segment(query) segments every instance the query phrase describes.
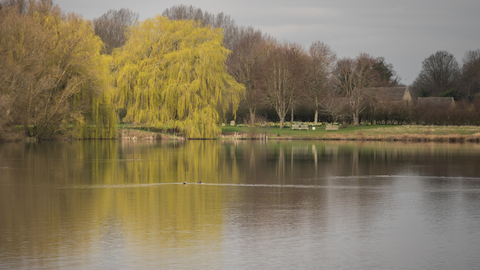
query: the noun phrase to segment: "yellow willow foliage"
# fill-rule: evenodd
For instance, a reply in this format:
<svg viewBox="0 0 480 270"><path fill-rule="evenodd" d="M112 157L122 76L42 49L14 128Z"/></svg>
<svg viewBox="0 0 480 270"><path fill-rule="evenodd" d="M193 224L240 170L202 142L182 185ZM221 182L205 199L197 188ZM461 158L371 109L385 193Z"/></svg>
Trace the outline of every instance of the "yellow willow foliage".
<svg viewBox="0 0 480 270"><path fill-rule="evenodd" d="M59 18L55 16L46 16L41 23L45 28L53 32L54 39L50 39L52 51L51 64L54 68L63 73L58 75L60 84L65 80L66 89L72 89L71 94L74 98L73 107L84 108L75 114L70 114L71 118L65 124L71 122L75 124L73 137L88 139L111 139L117 137L117 130L116 126L117 120L113 101L114 97L114 90L108 80L112 57L100 54L103 44L99 37L95 36L91 24L76 14L69 14Z"/></svg>
<svg viewBox="0 0 480 270"><path fill-rule="evenodd" d="M115 91L110 82L109 69L112 62L112 57L108 55L101 55L98 60L95 70L99 72L99 79L98 83L102 90L100 95L91 96L91 113L85 115L86 121L80 125L77 126L81 138L90 139L113 139L118 137L117 126L117 116L114 105Z"/></svg>
<svg viewBox="0 0 480 270"><path fill-rule="evenodd" d="M48 1L36 2L30 0L27 14L19 14L15 9L7 8L0 17L0 96L0 100L9 102L5 106L9 112L8 125L20 125L33 126L33 134L25 135L48 139L59 137L81 137L85 134L82 130L81 125L88 125L92 132L87 132L86 138L111 138L116 136L116 121L113 103L113 94L109 93L109 85L106 80L109 73L109 60L100 54L103 44L99 37L95 36L91 23L80 16L72 13L65 14L57 7L49 6Z"/></svg>
<svg viewBox="0 0 480 270"><path fill-rule="evenodd" d="M230 104L235 112L244 91L244 86L238 83L227 73L225 62L230 51L223 46L221 30L207 28L194 21L171 21L164 17L158 16L131 27L126 45L114 52L115 62L118 69L115 74L119 93L118 97L119 105L127 110L125 121L148 124L157 127L176 128L184 132L188 138L213 138L221 134L218 125L219 117L225 113ZM224 108L220 112L216 108Z"/></svg>

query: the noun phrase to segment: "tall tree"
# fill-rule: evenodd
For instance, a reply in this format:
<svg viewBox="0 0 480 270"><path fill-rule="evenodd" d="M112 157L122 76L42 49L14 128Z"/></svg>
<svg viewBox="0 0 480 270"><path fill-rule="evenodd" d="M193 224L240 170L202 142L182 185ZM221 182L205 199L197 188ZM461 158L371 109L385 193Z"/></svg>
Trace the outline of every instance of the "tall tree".
<svg viewBox="0 0 480 270"><path fill-rule="evenodd" d="M461 94L470 100L473 100L476 96L480 99L480 49L473 51L469 51L465 53L465 55L463 59L463 63L461 71Z"/></svg>
<svg viewBox="0 0 480 270"><path fill-rule="evenodd" d="M460 73L460 69L458 63L455 58L454 55L446 51L437 51L436 53L431 55L422 62L422 68L419 74L412 84L412 88L416 91L419 96L438 96L448 91L457 87L457 85Z"/></svg>
<svg viewBox="0 0 480 270"><path fill-rule="evenodd" d="M350 104L351 114L353 119L354 125L359 125L359 116L362 111L366 109L368 94L365 89L374 85L379 81L379 72L375 69L376 59L365 53L361 53L354 59L348 58L344 58L338 61L335 71L334 70L336 84L338 91L348 99Z"/></svg>
<svg viewBox="0 0 480 270"><path fill-rule="evenodd" d="M0 2L0 10L4 9L5 11L6 9L7 8L12 7L16 8L17 12L21 14L25 14L28 10L29 1L27 0L3 0L1 1ZM50 1L49 1L50 3L52 2Z"/></svg>
<svg viewBox="0 0 480 270"><path fill-rule="evenodd" d="M139 18L139 14L124 8L117 11L112 9L98 18L94 19L93 23L95 34L99 36L105 44L105 51L107 54L111 54L114 48L120 47L124 45L126 41L126 30L137 22Z"/></svg>
<svg viewBox="0 0 480 270"><path fill-rule="evenodd" d="M350 114L350 108L349 110L350 104L347 98L343 98L341 97L335 96L335 91L332 91L327 98L325 98L322 102L321 107L324 112L331 115L332 117L332 123L338 122L337 121L341 118L348 117Z"/></svg>
<svg viewBox="0 0 480 270"><path fill-rule="evenodd" d="M221 30L204 27L198 22L192 21L172 21L165 17L158 16L152 19L148 19L132 27L128 33L127 43L113 54L118 68L117 81L119 90L120 106L124 107L127 112L125 119L130 122L145 123L159 127L173 127L183 131L188 138L212 138L218 136L221 131L218 126L219 116L228 108L222 104L232 104L234 112L237 108L241 96L244 92L244 87L236 82L227 72L225 63L229 51L223 47ZM218 111L221 106L224 111Z"/></svg>
<svg viewBox="0 0 480 270"><path fill-rule="evenodd" d="M305 90L305 96L308 101L314 105L315 111L314 121L316 125L318 122L318 113L323 100L326 98L329 93L329 88L331 80L331 76L336 60L336 55L329 46L322 42L316 41L309 47L309 56L306 63Z"/></svg>
<svg viewBox="0 0 480 270"><path fill-rule="evenodd" d="M385 58L383 57L377 57L376 60L375 58L376 62L374 65L374 69L378 71L379 77L378 75L378 80L375 84L374 87L394 87L399 85L400 79L397 75L394 69L392 64L386 62Z"/></svg>
<svg viewBox="0 0 480 270"><path fill-rule="evenodd" d="M188 6L184 5L177 5L172 7L165 10L162 15L172 20L194 20L202 24L202 26L222 29L223 35L223 41L227 49L232 50L238 40L238 29L234 20L228 15L226 15L222 12L215 15L207 12L202 11L202 9L191 6L193 5Z"/></svg>
<svg viewBox="0 0 480 270"><path fill-rule="evenodd" d="M84 125L92 110L92 103L103 94L105 83L102 71L102 58L100 54L102 43L94 34L91 24L80 16L72 13L64 14L57 6L53 6L50 1L29 1L25 12L21 14L16 7L7 8L0 17L0 64L0 99L9 100L7 124L24 125L26 135L41 138L52 138L62 134L69 133L68 127L72 124L79 126ZM33 134L30 134L29 126L33 126ZM113 124L109 127L117 129ZM117 135L112 131L112 136Z"/></svg>
<svg viewBox="0 0 480 270"><path fill-rule="evenodd" d="M247 27L240 30L242 36L239 42L237 43L227 61L228 71L237 81L245 86L245 97L242 101L243 106L249 110L251 125L255 125L256 111L261 105L259 84L258 83L260 69L264 60L262 56L262 46L266 39L260 30L256 30L251 27Z"/></svg>
<svg viewBox="0 0 480 270"><path fill-rule="evenodd" d="M264 98L267 103L274 108L278 115L280 120L280 128L283 128L287 112L292 109L294 103L299 96L298 93L303 90L304 86L305 65L304 61L307 55L299 45L291 43L287 43L279 44L275 42L269 42L266 46L265 53L266 59L262 67L261 76L262 90L264 93Z"/></svg>

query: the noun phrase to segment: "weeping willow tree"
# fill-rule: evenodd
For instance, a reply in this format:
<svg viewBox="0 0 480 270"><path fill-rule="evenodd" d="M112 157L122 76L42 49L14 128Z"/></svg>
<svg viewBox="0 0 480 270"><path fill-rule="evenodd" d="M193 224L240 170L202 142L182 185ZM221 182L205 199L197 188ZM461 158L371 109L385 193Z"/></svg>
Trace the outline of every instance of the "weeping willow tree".
<svg viewBox="0 0 480 270"><path fill-rule="evenodd" d="M84 116L81 121L78 121L76 127L77 132L76 133L79 138L88 139L113 139L118 137L117 126L117 116L114 105L115 95L115 90L113 87L113 78L110 69L113 63L112 57L108 55L101 55L98 59L95 70L98 72L98 76L97 87L102 90L99 94L87 96L77 96L78 101L86 100L90 109Z"/></svg>
<svg viewBox="0 0 480 270"><path fill-rule="evenodd" d="M130 122L144 124L159 128L176 128L185 134L189 138L213 138L218 136L221 131L218 125L219 118L230 108L235 112L238 107L241 96L244 92L244 86L238 83L227 73L225 62L230 51L223 46L221 29L202 27L200 23L193 21L171 21L164 17L158 16L131 27L128 32L126 45L113 52L117 69L115 83L118 88L118 105L126 110L125 121Z"/></svg>

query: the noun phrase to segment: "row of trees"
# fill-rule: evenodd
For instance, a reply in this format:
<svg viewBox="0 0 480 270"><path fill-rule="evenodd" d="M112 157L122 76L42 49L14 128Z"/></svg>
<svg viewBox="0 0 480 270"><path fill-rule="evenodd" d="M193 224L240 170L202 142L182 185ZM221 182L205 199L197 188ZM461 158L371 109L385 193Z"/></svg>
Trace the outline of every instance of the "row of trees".
<svg viewBox="0 0 480 270"><path fill-rule="evenodd" d="M480 49L477 50L467 51L462 61L461 67L453 55L446 51L439 51L431 55L422 62L422 69L418 76L412 84L412 88L419 96L426 97L430 96L453 97L457 100L464 99L472 101L476 98L480 98Z"/></svg>
<svg viewBox="0 0 480 270"><path fill-rule="evenodd" d="M355 59L345 58L338 61L335 52L327 45L321 42L316 42L311 45L308 51L298 44L287 42L279 42L270 36L254 28L237 26L234 20L222 13L215 15L190 6L178 5L163 11L163 16L175 21L193 20L202 26L213 30L221 29L223 36L223 45L231 51L226 60L228 74L245 87L245 94L241 101L240 107L249 112L250 123L255 123L257 109L272 107L276 112L282 128L288 111L293 115L294 109L307 104L314 107L316 123L322 110L325 110L326 103L329 99L340 96L348 96L352 109L352 115L354 122L358 124L359 114L364 109L364 105L362 89L371 86L384 86L397 85L399 80L394 71L392 65L386 63L384 58L375 58L366 54L361 54ZM130 29L128 34L138 28L133 21L138 15L127 10L111 11L94 20L95 31L109 47L122 49L121 42L110 41L112 34L104 28L111 25L120 25L123 27L107 29ZM131 104L124 103L124 108L127 112L125 121L146 122L138 117L138 111L132 109ZM148 123L154 123L153 118L149 117ZM129 14L129 19L125 19L125 14ZM115 36L122 37L120 31Z"/></svg>
<svg viewBox="0 0 480 270"><path fill-rule="evenodd" d="M0 7L0 61L6 65L0 66L0 140L20 125L24 126L26 135L41 138L54 138L59 135L86 138L112 138L116 136L115 126L118 114L124 122L144 124L162 129L176 129L191 138L208 138L219 136L218 122L228 117L235 118L236 110L247 111L249 120L254 125L258 110L274 109L282 127L289 112L293 120L295 110L311 107L315 123L322 113L337 119L341 109L348 105L348 115L355 125L359 124L362 112L368 111L367 87L396 86L400 84L392 65L387 63L383 57L376 57L363 53L354 58L338 58L328 45L319 41L315 42L306 50L298 44L278 41L254 28L237 26L232 18L222 13L215 15L190 6L175 6L164 11L164 15L138 22L139 14L126 9L111 10L91 22L75 14L65 14L49 0L2 0ZM412 86L421 95L446 95L462 92L471 100L479 91L480 50L466 53L462 70L448 52L439 52L426 59L421 73Z"/></svg>
<svg viewBox="0 0 480 270"><path fill-rule="evenodd" d="M66 14L50 0L3 0L0 5L0 106L0 139L8 139L17 133L19 125L24 126L26 136L47 139L62 137L91 138L116 138L117 111L124 111L126 121L162 128L176 129L191 138L216 138L221 131L217 124L226 111L235 112L245 88L227 73L226 61L229 51L224 47L222 29L207 27L196 21L173 21L161 16L138 23L138 15L128 10L110 11L92 22L72 13Z"/></svg>
<svg viewBox="0 0 480 270"><path fill-rule="evenodd" d="M263 33L250 27L238 27L230 17L220 14L216 16L190 6L175 6L162 13L172 19L188 19L199 20L213 27L223 27L226 34L224 39L232 53L227 60L228 71L238 81L245 85L246 95L240 106L240 111L248 111L248 117L252 123L259 108L271 108L275 110L282 127L287 112L292 112L299 107L311 107L314 111L314 121L317 122L319 111L331 116L343 107L338 105L338 97L345 97L349 105L349 116L355 125L359 124L361 113L366 110L369 102L365 89L369 87L388 87L400 85L400 79L396 74L392 65L387 63L383 57L376 57L363 53L354 58L337 59L335 54L328 45L321 42L314 42L306 52L299 44L286 42L282 43ZM453 97L457 100L464 99L472 101L480 95L480 50L466 52L462 66L460 66L453 55L445 51L439 51L424 60L422 70L410 88L412 94L415 98L419 96L426 97L430 96ZM216 24L217 18L227 18L228 23Z"/></svg>

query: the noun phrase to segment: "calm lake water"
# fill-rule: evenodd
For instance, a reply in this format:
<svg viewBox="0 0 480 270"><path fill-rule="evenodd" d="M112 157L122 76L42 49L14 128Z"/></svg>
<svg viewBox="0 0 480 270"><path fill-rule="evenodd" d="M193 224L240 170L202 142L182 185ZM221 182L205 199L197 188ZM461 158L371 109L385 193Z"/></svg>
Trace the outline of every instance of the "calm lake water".
<svg viewBox="0 0 480 270"><path fill-rule="evenodd" d="M0 207L0 269L480 269L480 144L429 144L322 142L274 142L242 141L237 143L216 141L154 142L134 141L74 141L0 144Z"/></svg>

